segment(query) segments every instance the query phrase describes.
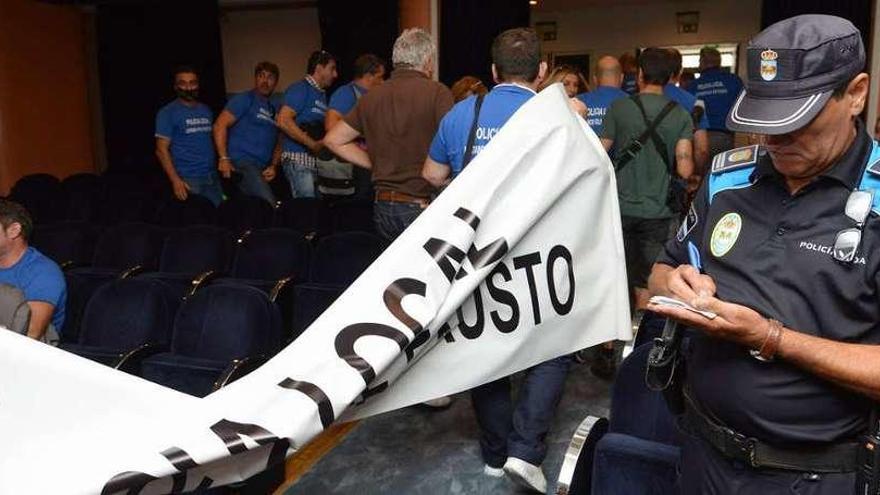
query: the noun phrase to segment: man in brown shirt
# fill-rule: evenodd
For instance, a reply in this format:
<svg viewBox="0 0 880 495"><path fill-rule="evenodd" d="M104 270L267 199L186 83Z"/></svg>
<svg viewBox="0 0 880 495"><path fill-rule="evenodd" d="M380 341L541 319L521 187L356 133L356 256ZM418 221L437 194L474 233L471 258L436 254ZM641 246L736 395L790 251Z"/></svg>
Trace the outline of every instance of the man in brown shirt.
<svg viewBox="0 0 880 495"><path fill-rule="evenodd" d="M338 156L358 166L372 170L372 180L376 191L374 213L374 220L378 232L389 241L394 240L421 212L427 205L434 188L421 177L421 171L432 139L442 118L453 105L453 96L447 87L431 79L436 53L434 41L428 33L420 29L408 29L401 34L394 44L392 58L394 68L390 80L362 97L355 108L330 130L323 143ZM369 144L368 150L361 149L354 141L362 135Z"/></svg>

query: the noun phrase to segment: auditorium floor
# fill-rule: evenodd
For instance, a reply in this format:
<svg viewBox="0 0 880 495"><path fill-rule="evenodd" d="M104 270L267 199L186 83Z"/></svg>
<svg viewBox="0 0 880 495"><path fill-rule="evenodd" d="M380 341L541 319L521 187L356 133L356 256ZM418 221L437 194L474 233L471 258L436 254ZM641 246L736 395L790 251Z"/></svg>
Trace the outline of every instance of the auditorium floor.
<svg viewBox="0 0 880 495"><path fill-rule="evenodd" d="M478 433L468 393L458 394L449 409L436 412L417 407L396 411L362 421L335 447L283 493L287 495L308 495L328 493L365 495L380 494L497 494L520 493L507 478L498 479L483 475L477 440ZM588 364L573 364L553 428L548 436L548 454L543 467L548 479L548 493L554 493L556 481L564 452L576 427L587 414L607 416L610 390L609 383L597 379L590 373Z"/></svg>

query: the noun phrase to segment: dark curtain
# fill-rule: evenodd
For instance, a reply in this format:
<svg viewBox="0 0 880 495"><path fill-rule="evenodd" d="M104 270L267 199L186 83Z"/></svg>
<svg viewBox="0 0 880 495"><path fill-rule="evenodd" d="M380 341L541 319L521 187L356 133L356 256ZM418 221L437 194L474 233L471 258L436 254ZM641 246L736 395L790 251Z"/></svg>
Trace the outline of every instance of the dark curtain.
<svg viewBox="0 0 880 495"><path fill-rule="evenodd" d="M762 7L762 29L774 23L793 16L804 14L824 14L833 15L845 18L852 22L860 31L867 54L870 58L870 41L872 9L872 0L764 0Z"/></svg>
<svg viewBox="0 0 880 495"><path fill-rule="evenodd" d="M530 7L527 0L441 0L440 5L440 45L439 76L441 81L450 86L463 76L470 75L478 77L491 87L491 43L495 36L507 29L518 27L528 27L530 20Z"/></svg>
<svg viewBox="0 0 880 495"><path fill-rule="evenodd" d="M200 74L200 99L218 113L225 103L225 82L217 0L154 0L136 2L98 4L97 11L98 59L108 162L110 172L159 172L159 165L154 156L154 128L156 111L174 98L172 72L177 65L192 65Z"/></svg>
<svg viewBox="0 0 880 495"><path fill-rule="evenodd" d="M339 77L335 86L349 82L352 77L352 68L355 57L365 53L373 53L386 61L389 73L391 68L390 60L393 44L398 34L399 19L398 0L375 0L356 2L348 0L318 0L319 21L322 40L322 48L337 57Z"/></svg>

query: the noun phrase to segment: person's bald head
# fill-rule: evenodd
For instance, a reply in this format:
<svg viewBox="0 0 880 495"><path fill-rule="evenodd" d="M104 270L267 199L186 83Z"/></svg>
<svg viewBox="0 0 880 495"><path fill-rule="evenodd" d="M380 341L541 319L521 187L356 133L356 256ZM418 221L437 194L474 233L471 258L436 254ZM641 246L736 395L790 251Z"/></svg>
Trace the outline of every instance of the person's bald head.
<svg viewBox="0 0 880 495"><path fill-rule="evenodd" d="M710 47L703 47L700 52L700 56L699 67L701 71L704 70L721 66L721 54L717 49Z"/></svg>
<svg viewBox="0 0 880 495"><path fill-rule="evenodd" d="M593 85L597 87L600 86L609 86L618 88L622 85L623 75L622 67L618 59L610 55L604 55L597 60L593 77Z"/></svg>

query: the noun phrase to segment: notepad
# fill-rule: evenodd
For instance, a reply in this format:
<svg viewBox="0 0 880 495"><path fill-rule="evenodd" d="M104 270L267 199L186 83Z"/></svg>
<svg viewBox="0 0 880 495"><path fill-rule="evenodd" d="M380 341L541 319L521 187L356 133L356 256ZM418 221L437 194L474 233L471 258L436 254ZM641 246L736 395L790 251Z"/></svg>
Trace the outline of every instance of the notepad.
<svg viewBox="0 0 880 495"><path fill-rule="evenodd" d="M652 296L649 302L659 305L664 306L681 308L701 315L711 320L716 318L718 315L712 312L699 310L687 303L677 299L663 296Z"/></svg>

